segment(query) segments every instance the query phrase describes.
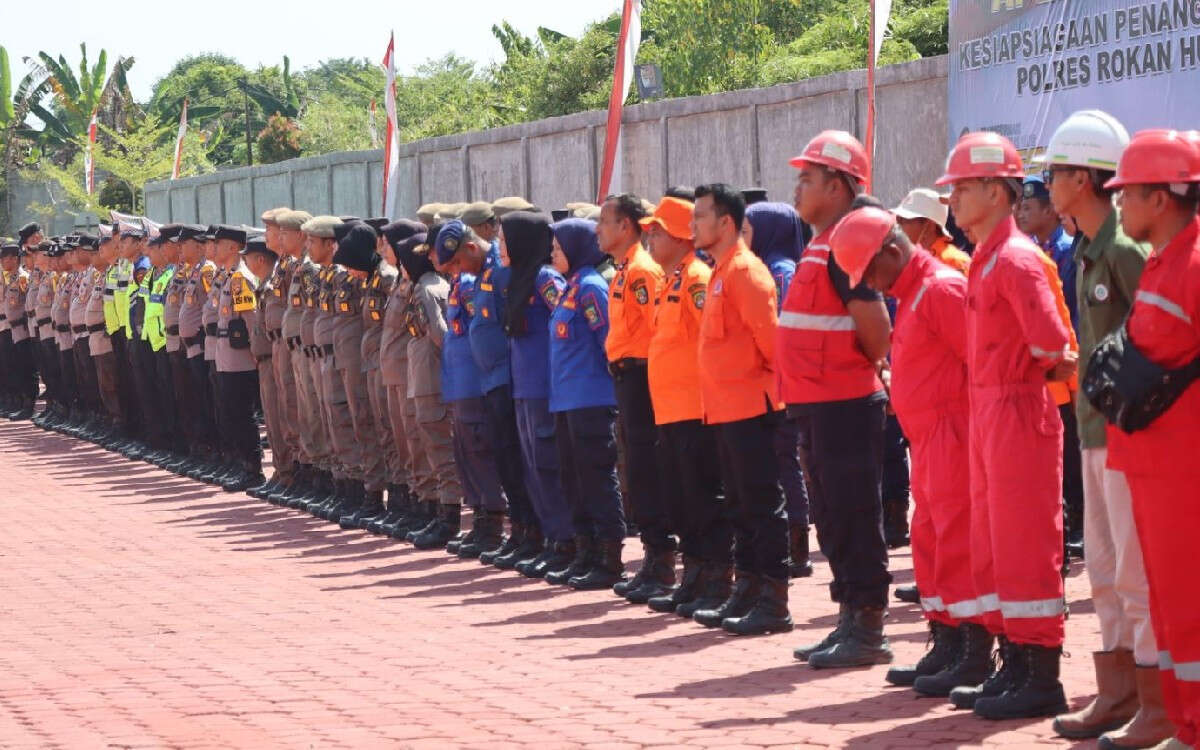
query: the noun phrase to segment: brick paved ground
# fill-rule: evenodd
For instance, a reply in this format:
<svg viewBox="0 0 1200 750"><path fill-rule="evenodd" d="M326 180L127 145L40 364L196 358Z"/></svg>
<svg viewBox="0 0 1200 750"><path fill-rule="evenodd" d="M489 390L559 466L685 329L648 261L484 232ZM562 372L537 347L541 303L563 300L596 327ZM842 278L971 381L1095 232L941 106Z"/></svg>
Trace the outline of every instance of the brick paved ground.
<svg viewBox="0 0 1200 750"><path fill-rule="evenodd" d="M2 423L0 436L0 747L472 748L826 746L867 748L994 745L1068 745L1052 737L1048 720L986 723L910 692L883 688L884 667L839 673L816 672L791 660L791 648L830 629L835 611L826 597L827 567L791 588L796 634L740 640L622 602L608 593L574 592L334 526L242 496L230 495L29 426ZM1074 704L1091 695L1090 653L1099 641L1082 570L1076 566L1068 583L1072 610L1064 681ZM886 628L899 658L916 658L924 646L924 628L914 607L897 605ZM899 582L911 581L911 560L904 549L892 561Z"/></svg>

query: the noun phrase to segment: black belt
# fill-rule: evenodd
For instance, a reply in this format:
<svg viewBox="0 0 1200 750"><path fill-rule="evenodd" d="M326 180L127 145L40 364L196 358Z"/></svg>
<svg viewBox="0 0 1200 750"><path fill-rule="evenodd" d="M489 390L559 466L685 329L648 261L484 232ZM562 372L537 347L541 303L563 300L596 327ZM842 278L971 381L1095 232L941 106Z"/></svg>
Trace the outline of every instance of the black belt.
<svg viewBox="0 0 1200 750"><path fill-rule="evenodd" d="M45 318L40 318L35 321L35 325L39 327L49 324L53 321L49 316Z"/></svg>
<svg viewBox="0 0 1200 750"><path fill-rule="evenodd" d="M224 329L218 328L215 335L218 339L223 338L229 338L229 333L228 329Z"/></svg>
<svg viewBox="0 0 1200 750"><path fill-rule="evenodd" d="M106 327L104 323L87 325L87 332L92 333L104 331Z"/></svg>
<svg viewBox="0 0 1200 750"><path fill-rule="evenodd" d="M179 335L179 325L173 325L171 326L167 326L165 330L167 335L175 336Z"/></svg>
<svg viewBox="0 0 1200 750"><path fill-rule="evenodd" d="M286 343L290 351L302 350L301 338L302 337L298 336L286 338Z"/></svg>
<svg viewBox="0 0 1200 750"><path fill-rule="evenodd" d="M216 336L218 331L217 323L209 323L205 325L205 331L206 335L212 336Z"/></svg>
<svg viewBox="0 0 1200 750"><path fill-rule="evenodd" d="M267 330L266 335L268 340L272 342L279 341L282 337L282 330L280 327L279 329Z"/></svg>
<svg viewBox="0 0 1200 750"><path fill-rule="evenodd" d="M263 355L256 355L256 359L257 363L262 363L272 358L272 354L268 353Z"/></svg>
<svg viewBox="0 0 1200 750"><path fill-rule="evenodd" d="M648 360L644 358L623 358L609 363L609 370L611 374L615 375L631 371L637 369L644 369L648 367Z"/></svg>
<svg viewBox="0 0 1200 750"><path fill-rule="evenodd" d="M325 344L320 347L324 356L333 356L334 352L334 346L331 344Z"/></svg>
<svg viewBox="0 0 1200 750"><path fill-rule="evenodd" d="M87 325L76 325L71 327L71 331L75 333L83 333L87 332Z"/></svg>
<svg viewBox="0 0 1200 750"><path fill-rule="evenodd" d="M199 334L189 337L185 337L183 340L186 346L190 347L193 346L197 346L203 343L204 338L204 334Z"/></svg>
<svg viewBox="0 0 1200 750"><path fill-rule="evenodd" d="M0 314L0 322L3 322L7 320L7 315L5 314Z"/></svg>
<svg viewBox="0 0 1200 750"><path fill-rule="evenodd" d="M71 326L66 324L61 324L63 325L58 325L54 326L54 331L62 333L66 333L71 331Z"/></svg>

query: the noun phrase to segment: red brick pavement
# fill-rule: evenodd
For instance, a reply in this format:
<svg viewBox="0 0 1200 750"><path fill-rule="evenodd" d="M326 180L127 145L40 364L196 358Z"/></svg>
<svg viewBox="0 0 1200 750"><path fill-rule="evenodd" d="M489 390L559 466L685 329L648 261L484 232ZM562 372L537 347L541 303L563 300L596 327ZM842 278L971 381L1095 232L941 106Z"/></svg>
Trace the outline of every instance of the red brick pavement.
<svg viewBox="0 0 1200 750"><path fill-rule="evenodd" d="M884 668L820 673L792 661L791 647L824 634L836 617L826 593L828 567L790 589L796 634L743 640L622 602L606 592L574 592L357 532L345 532L310 517L183 479L64 437L5 422L0 435L0 747L484 748L791 747L1063 746L1045 720L987 723L905 690L884 688ZM1091 695L1090 654L1099 641L1083 573L1076 565L1068 586L1072 608L1064 681L1074 704ZM897 604L886 627L899 660L914 659L924 649L925 631L915 607ZM911 559L904 550L892 562L899 581L911 581Z"/></svg>

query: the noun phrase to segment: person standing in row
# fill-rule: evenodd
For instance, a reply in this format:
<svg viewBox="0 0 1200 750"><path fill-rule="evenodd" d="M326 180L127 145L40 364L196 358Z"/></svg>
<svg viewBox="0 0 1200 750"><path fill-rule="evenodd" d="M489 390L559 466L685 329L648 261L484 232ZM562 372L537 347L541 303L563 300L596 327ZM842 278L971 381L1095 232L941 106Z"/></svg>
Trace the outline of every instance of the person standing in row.
<svg viewBox="0 0 1200 750"><path fill-rule="evenodd" d="M605 589L624 579L621 551L626 529L617 483L615 430L616 402L604 347L608 332L608 284L595 268L605 257L598 244L594 222L582 219L567 219L551 225L554 236L552 265L568 282L550 319L550 412L555 414L556 439L564 494L571 509L575 536L575 555L568 567L548 572L545 580L556 585L565 584L577 589Z"/></svg>
<svg viewBox="0 0 1200 750"><path fill-rule="evenodd" d="M101 241L97 252L93 254L93 267L96 271L96 278L84 315L84 321L88 328L89 352L96 375L98 391L103 409L104 427L95 437L97 443L107 448L124 433L124 412L120 397L118 365L110 337L107 333L104 307L108 292L106 284L108 270L117 257L115 243Z"/></svg>
<svg viewBox="0 0 1200 750"><path fill-rule="evenodd" d="M663 270L643 246L641 221L647 214L640 198L630 194L612 195L604 201L596 231L601 250L616 261L616 276L611 280L609 305L610 325L605 347L617 399L618 436L624 458L625 500L641 538L644 554L641 568L631 579L614 584L614 592L627 598L630 593L639 592L629 601L641 604L674 586L676 544L664 502L656 460L655 416L648 380L648 352L653 330L654 309L663 281Z"/></svg>
<svg viewBox="0 0 1200 750"><path fill-rule="evenodd" d="M181 290L182 298L179 315L179 334L186 363L188 392L192 398L185 411L191 445L190 451L197 459L196 465L187 475L196 479L212 471L217 456L214 414L215 406L205 358L205 329L203 323L203 312L209 288L216 273L215 265L205 257L207 245L212 241L207 228L195 224L188 229L190 237L185 252L191 264L191 269Z"/></svg>
<svg viewBox="0 0 1200 750"><path fill-rule="evenodd" d="M3 355L7 360L8 379L7 386L15 407L9 416L15 420L23 420L32 418L34 401L37 395L37 380L33 365L32 342L26 305L30 283L30 271L22 265L22 251L19 245L11 245L2 257L5 268L5 279L3 296L5 321L10 328L5 337L11 337L11 344Z"/></svg>
<svg viewBox="0 0 1200 750"><path fill-rule="evenodd" d="M892 654L882 630L890 581L887 546L882 532L881 492L886 395L879 373L885 365L891 330L887 309L879 293L863 286L852 286L843 270L832 260L828 239L836 223L849 212L866 179L868 160L864 147L845 131L826 131L817 135L791 163L798 171L795 204L800 217L814 228L815 236L805 249L780 314L779 357L782 391L790 415L798 417L812 512L819 542L834 574L829 593L840 609L838 625L823 641L796 649L793 656L815 668L839 668L891 662Z"/></svg>
<svg viewBox="0 0 1200 750"><path fill-rule="evenodd" d="M286 299L286 256L281 257L282 249L279 227L274 218L277 214L290 209L282 207L262 212L260 217L264 227L263 241L277 260L266 274L260 277L260 284L256 292L258 312L256 329L252 331L252 351L258 364L259 396L272 457L272 473L270 478L261 485L247 489L248 496L266 499L273 493L292 483L296 469L295 438L288 430L286 399L295 399L294 390L287 394L281 393L275 375L276 342L281 339L282 317L287 308Z"/></svg>

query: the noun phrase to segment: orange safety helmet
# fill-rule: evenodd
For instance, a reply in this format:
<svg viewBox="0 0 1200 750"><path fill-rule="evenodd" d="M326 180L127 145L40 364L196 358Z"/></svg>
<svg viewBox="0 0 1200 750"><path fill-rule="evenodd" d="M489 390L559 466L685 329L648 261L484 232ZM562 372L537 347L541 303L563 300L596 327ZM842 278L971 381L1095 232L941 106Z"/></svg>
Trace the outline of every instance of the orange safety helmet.
<svg viewBox="0 0 1200 750"><path fill-rule="evenodd" d="M1114 189L1133 184L1171 184L1200 182L1200 138L1192 133L1162 129L1142 130L1135 134L1123 153L1115 176L1105 184L1105 188Z"/></svg>
<svg viewBox="0 0 1200 750"><path fill-rule="evenodd" d="M791 166L800 168L805 162L819 164L847 174L860 184L865 183L869 169L869 162L864 146L849 132L837 130L826 130L814 137L807 145L802 154L790 160Z"/></svg>
<svg viewBox="0 0 1200 750"><path fill-rule="evenodd" d="M829 242L835 261L848 275L851 287L858 287L870 263L881 250L886 239L890 236L897 224L896 216L889 211L873 207L863 207L850 212L841 219L832 232Z"/></svg>
<svg viewBox="0 0 1200 750"><path fill-rule="evenodd" d="M996 133L980 131L968 133L962 136L949 154L944 175L934 183L940 186L971 178L1009 178L1023 180L1025 176L1022 160L1015 146L1005 137Z"/></svg>

